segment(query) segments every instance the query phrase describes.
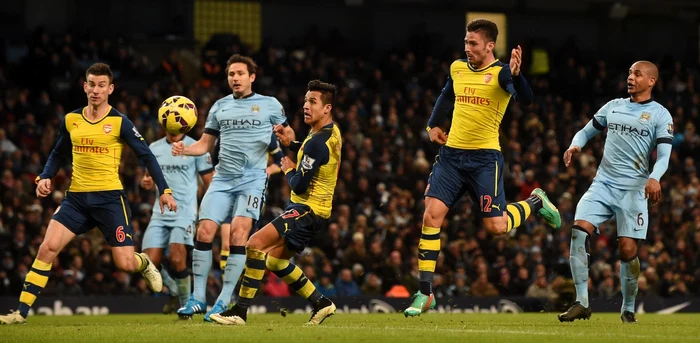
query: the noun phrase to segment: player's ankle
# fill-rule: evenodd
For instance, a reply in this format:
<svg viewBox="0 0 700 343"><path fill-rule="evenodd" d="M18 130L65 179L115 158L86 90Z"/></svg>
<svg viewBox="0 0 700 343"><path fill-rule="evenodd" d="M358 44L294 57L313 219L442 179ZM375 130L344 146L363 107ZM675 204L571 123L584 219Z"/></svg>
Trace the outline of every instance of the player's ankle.
<svg viewBox="0 0 700 343"><path fill-rule="evenodd" d="M429 295L432 293L432 283L425 281L420 281L420 290L421 294L428 296Z"/></svg>

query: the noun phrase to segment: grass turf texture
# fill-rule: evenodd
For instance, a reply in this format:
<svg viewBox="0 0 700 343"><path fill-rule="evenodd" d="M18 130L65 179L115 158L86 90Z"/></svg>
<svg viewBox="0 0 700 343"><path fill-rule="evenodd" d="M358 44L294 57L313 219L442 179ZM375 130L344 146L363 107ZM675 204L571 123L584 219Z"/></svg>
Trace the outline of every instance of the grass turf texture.
<svg viewBox="0 0 700 343"><path fill-rule="evenodd" d="M238 342L314 342L318 341L355 343L360 342L465 342L465 338L470 342L587 342L627 342L632 341L669 342L700 342L700 314L657 315L653 314L638 315L639 324L622 324L618 314L593 314L591 320L568 323L559 323L555 313L515 314L425 314L421 317L404 318L402 314L338 314L328 319L319 327L303 327L309 316L305 314L291 314L284 317L277 314L250 315L247 326L237 327L203 323L201 314L190 321L177 320L176 316L155 315L59 316L31 316L26 325L0 325L0 342L174 342L200 342L230 340Z"/></svg>

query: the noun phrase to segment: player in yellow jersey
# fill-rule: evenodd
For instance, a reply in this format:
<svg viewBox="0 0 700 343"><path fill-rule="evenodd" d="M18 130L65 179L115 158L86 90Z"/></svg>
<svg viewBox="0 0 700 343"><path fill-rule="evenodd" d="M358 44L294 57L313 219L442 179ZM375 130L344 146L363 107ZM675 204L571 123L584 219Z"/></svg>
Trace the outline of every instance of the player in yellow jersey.
<svg viewBox="0 0 700 343"><path fill-rule="evenodd" d="M464 42L467 58L454 61L450 67L450 74L429 120L427 129L431 140L442 145L426 187L422 233L419 245L419 259L420 289L416 294L412 303L404 312L405 316L416 316L429 309L434 308L436 303L432 291L432 281L440 246L439 234L441 225L449 210L467 191L479 208L479 214L486 230L495 235L502 235L519 226L533 212L537 212L551 227L560 228L561 222L559 212L541 189L535 189L527 200L506 205L502 178L504 159L499 146L499 126L512 96L528 106L532 101L532 91L520 70L522 51L519 46L512 50L509 66L496 60L493 52L498 34L497 24L485 19L477 19L468 23ZM449 137L439 126L451 115L452 119Z"/></svg>
<svg viewBox="0 0 700 343"><path fill-rule="evenodd" d="M250 238L246 246L246 268L237 303L228 310L210 317L215 322L226 325L245 325L247 320L247 311L260 285L266 268L272 271L312 304L314 309L307 325L319 325L328 317L334 314L336 307L334 303L322 295L306 277L300 268L288 261L297 253L304 249L314 234L326 228L331 212L333 196L340 164L342 143L341 133L333 121L331 113L336 90L335 86L315 80L308 83L304 106L304 121L311 126L311 130L303 143L291 141L280 124L275 129L281 144L297 152L297 164L286 157L282 159L282 170L292 191L290 202L284 213L265 226Z"/></svg>
<svg viewBox="0 0 700 343"><path fill-rule="evenodd" d="M161 213L165 206L172 211L178 209L164 178L160 166L146 143L130 120L109 105L108 96L114 91L113 75L108 65L97 62L87 70L84 88L88 101L88 106L76 110L66 115L60 127L59 137L43 171L37 179L37 196L43 198L51 193L51 179L72 154L72 175L71 184L64 200L50 222L45 236L30 271L26 276L18 309L5 316L0 316L0 324L10 324L25 323L29 311L40 292L47 283L53 261L60 252L75 236L86 232L97 226L103 233L107 242L112 248L113 259L118 268L126 272L141 272L153 292L161 292L162 280L159 272L144 253L135 253L129 206L118 174L124 142L128 144L145 164L159 190Z"/></svg>

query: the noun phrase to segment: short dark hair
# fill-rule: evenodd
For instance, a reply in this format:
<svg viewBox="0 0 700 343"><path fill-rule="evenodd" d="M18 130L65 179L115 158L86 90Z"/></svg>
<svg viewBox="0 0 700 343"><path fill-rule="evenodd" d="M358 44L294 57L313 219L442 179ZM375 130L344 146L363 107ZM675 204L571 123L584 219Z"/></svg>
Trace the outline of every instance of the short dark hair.
<svg viewBox="0 0 700 343"><path fill-rule="evenodd" d="M89 75L100 76L108 76L110 85L113 81L113 73L111 70L110 66L104 63L102 63L98 62L90 66L87 70L85 75L87 81L87 79Z"/></svg>
<svg viewBox="0 0 700 343"><path fill-rule="evenodd" d="M253 59L247 56L243 56L239 54L234 54L228 59L225 72L228 74L229 69L232 64L237 63L241 63L246 64L248 71L250 75L256 74L257 66Z"/></svg>
<svg viewBox="0 0 700 343"><path fill-rule="evenodd" d="M323 104L329 104L333 106L336 92L336 86L332 84L323 82L319 80L313 80L308 83L307 88L308 91L317 91L322 94L321 99Z"/></svg>
<svg viewBox="0 0 700 343"><path fill-rule="evenodd" d="M482 32L487 41L491 41L496 42L498 35L498 28L496 24L492 21L483 18L479 18L473 20L468 23L467 28L467 32Z"/></svg>

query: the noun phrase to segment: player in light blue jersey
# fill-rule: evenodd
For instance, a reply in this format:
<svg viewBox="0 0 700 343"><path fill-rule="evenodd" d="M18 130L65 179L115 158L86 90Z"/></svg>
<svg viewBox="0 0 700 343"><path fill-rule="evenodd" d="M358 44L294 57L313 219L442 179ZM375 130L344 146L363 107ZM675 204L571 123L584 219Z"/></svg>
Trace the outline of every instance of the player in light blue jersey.
<svg viewBox="0 0 700 343"><path fill-rule="evenodd" d="M197 217L197 197L199 176L201 176L205 191L211 182L214 172L210 154L195 157L181 156L173 156L171 152L173 142L193 143L195 140L183 134L175 135L166 132L166 136L152 143L150 147L159 164L176 200L181 206L177 213L168 211L161 213L154 204L152 216L143 238L142 248L156 266L160 266L164 250L168 249L170 272L164 266L160 268L163 279L174 297L163 312L172 307L174 302L179 302L175 309L184 306L190 294L190 279L186 264L187 250L186 246L193 246L193 234ZM146 189L154 189L154 184L150 175L145 174L141 182L142 187Z"/></svg>
<svg viewBox="0 0 700 343"><path fill-rule="evenodd" d="M281 161L285 154L277 138L273 131L268 148L268 154L273 163L268 162L268 166L266 170L268 177L281 172ZM230 253L230 245L229 241L232 217L230 214L221 224L221 240L220 263L220 269L224 271L228 257ZM218 162L219 140L217 140L217 145L214 151L212 159L216 165ZM262 209L260 215L261 216L265 213L265 195L262 201ZM261 221L257 220L255 227L256 229L261 228Z"/></svg>
<svg viewBox="0 0 700 343"><path fill-rule="evenodd" d="M205 294L207 278L212 266L212 243L217 229L228 215L232 216L230 243L230 252L224 272L224 283L221 293L211 310L205 313L204 321L209 321L210 314L223 312L228 306L236 284L243 271L246 259L245 245L254 223L259 217L267 181L267 152L273 125L285 125L288 134L293 136L293 130L287 125L283 108L275 98L254 93L252 89L257 66L252 59L235 54L228 60L226 68L229 86L234 93L217 101L210 109L203 136L195 143L187 146L182 142L174 143L172 149L173 156L186 155L198 156L212 150L218 135L220 142L219 160L214 178L202 201L193 256L194 291L186 305L177 311L180 318L190 318L194 314L205 312L207 304Z"/></svg>
<svg viewBox="0 0 700 343"><path fill-rule="evenodd" d="M593 183L580 200L577 206L570 247L570 264L577 295L576 302L565 312L557 316L561 322L590 318L591 312L588 297L588 281L590 237L606 220L616 217L619 252L621 260L620 276L623 299L621 318L624 323L635 323L635 299L638 289L637 279L640 273L640 265L637 255L637 245L640 240L646 239L648 222L647 198L654 204L660 199L661 193L659 181L667 169L672 148L673 122L671 115L663 106L652 100L651 94L658 77L658 69L652 62L638 61L631 66L627 80L629 98L612 100L602 107L585 127L575 135L570 147L564 154L564 163L569 167L573 153L579 152L590 138L607 128L603 157ZM652 170L649 164L650 155L656 147L657 158Z"/></svg>

